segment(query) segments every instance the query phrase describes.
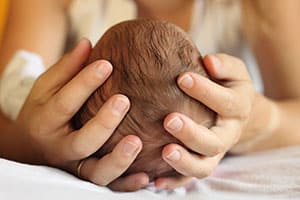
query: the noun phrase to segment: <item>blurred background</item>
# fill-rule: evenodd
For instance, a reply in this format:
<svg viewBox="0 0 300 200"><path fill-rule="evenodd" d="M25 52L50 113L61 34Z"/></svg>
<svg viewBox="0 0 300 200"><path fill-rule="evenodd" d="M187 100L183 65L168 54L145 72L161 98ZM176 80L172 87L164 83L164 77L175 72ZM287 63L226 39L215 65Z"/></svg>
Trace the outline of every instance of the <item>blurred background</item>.
<svg viewBox="0 0 300 200"><path fill-rule="evenodd" d="M5 22L6 20L6 16L8 4L8 0L0 0L0 44L1 42L2 36Z"/></svg>

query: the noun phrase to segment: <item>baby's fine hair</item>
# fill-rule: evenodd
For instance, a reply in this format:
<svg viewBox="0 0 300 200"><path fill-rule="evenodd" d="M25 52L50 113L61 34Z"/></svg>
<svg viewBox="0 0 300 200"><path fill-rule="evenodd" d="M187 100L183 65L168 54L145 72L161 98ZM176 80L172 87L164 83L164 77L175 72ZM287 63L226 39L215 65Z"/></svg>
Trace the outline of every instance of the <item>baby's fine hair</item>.
<svg viewBox="0 0 300 200"><path fill-rule="evenodd" d="M75 129L79 129L88 121L95 116L99 109L109 97L115 94L123 94L127 96L131 103L131 108L112 136L106 142L93 156L101 157L110 152L123 137L130 134L135 134L142 140L143 146L142 150L134 162L123 175L139 172L144 172L148 174L151 181L157 177L178 175L179 174L162 159L161 153L164 146L171 143L178 143L183 145L181 142L171 135L163 128L163 121L167 114L174 112L180 112L192 118L197 122L209 127L214 123L215 114L202 104L183 93L176 84L176 79L180 73L188 71L199 73L204 76L207 76L202 63L202 59L200 54L195 46L184 31L172 24L164 21L145 19L139 19L137 20L125 21L114 26L107 31L94 47L86 64L88 64L100 59L108 60L113 66L113 70L112 74L105 83L94 92L85 103L73 119L73 124Z"/></svg>

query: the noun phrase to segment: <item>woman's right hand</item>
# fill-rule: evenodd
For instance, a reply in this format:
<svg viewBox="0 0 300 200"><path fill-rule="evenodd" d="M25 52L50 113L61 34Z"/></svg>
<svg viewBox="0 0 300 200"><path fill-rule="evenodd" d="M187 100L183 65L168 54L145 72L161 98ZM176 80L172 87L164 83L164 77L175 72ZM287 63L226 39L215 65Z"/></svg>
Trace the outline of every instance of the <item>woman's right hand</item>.
<svg viewBox="0 0 300 200"><path fill-rule="evenodd" d="M78 176L78 166L80 169L80 178L88 180L96 184L103 186L107 185L114 190L125 191L133 191L146 186L149 181L148 176L144 173L140 173L120 178L119 177L130 165L134 160L142 148L142 142L137 136L131 135L124 137L116 146L112 152L99 159L90 157L89 156L98 150L112 134L129 109L130 105L128 98L120 94L112 96L101 108L95 117L88 122L79 130L73 130L69 121L87 99L109 76L112 70L112 66L109 62L102 60L97 61L85 67L82 66L88 57L91 49L90 41L86 40L81 40L74 50L66 55L46 72L37 80L18 117L17 122L26 132L32 142L37 148L42 158L41 163L63 169ZM84 160L83 165L79 164Z"/></svg>

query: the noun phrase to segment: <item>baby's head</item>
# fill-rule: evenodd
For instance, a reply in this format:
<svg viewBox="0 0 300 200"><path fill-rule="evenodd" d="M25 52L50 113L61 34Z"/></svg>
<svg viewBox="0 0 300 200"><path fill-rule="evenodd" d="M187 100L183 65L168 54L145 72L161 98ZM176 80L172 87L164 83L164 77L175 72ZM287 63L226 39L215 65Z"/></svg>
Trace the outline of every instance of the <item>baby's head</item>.
<svg viewBox="0 0 300 200"><path fill-rule="evenodd" d="M152 181L155 177L172 176L179 174L165 162L161 157L161 153L164 146L171 143L183 144L163 129L163 121L167 114L175 111L185 114L204 126L209 127L213 125L215 114L205 106L183 93L177 86L176 81L179 74L186 71L196 72L201 74L207 76L202 63L202 59L200 54L185 32L176 26L167 22L152 20L140 19L123 22L112 27L106 32L93 49L88 60L88 64L100 59L108 60L114 67L112 74L105 83L92 94L73 119L74 128L79 129L89 120L95 116L99 109L108 98L115 94L121 93L125 95L130 99L131 107L128 113L115 132L108 140L93 156L100 157L112 151L116 144L125 136L131 134L135 134L141 138L144 147L134 162L124 174L125 175L137 172L146 172Z"/></svg>

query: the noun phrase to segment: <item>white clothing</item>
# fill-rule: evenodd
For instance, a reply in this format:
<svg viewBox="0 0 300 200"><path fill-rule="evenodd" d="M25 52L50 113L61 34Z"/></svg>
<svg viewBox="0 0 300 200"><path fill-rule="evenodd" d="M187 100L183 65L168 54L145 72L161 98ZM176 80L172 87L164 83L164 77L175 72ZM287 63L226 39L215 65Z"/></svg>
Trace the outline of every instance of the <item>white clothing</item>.
<svg viewBox="0 0 300 200"><path fill-rule="evenodd" d="M227 53L242 58L246 63L252 76L257 89L262 92L262 86L260 77L253 57L242 38L240 28L240 6L238 0L217 0L213 1L209 0L195 0L192 23L189 33L195 43L202 54L221 52ZM125 0L73 0L69 9L69 14L71 25L71 33L75 34L75 38L80 38L85 37L91 40L94 45L104 32L111 26L124 20L133 19L137 17L135 5L133 1ZM35 78L43 71L42 62L38 55L31 53L26 53L17 53L8 65L4 73L0 82L0 105L5 114L12 119L16 118L31 88ZM32 72L32 74L24 74L23 70Z"/></svg>

